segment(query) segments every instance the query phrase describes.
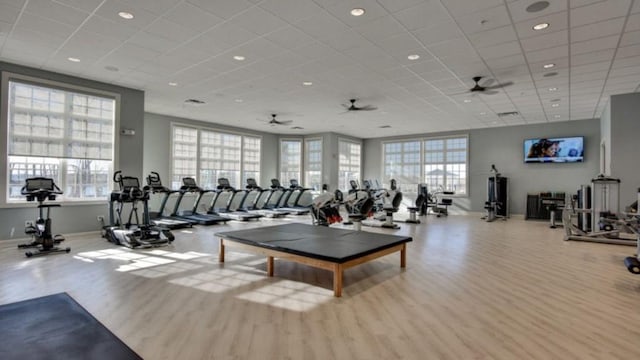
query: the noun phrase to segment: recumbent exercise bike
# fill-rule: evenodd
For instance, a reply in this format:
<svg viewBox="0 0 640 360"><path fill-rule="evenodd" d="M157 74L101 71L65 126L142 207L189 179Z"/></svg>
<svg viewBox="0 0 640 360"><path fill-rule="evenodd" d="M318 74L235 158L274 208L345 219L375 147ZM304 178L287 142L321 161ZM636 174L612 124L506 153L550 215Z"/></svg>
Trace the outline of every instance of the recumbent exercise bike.
<svg viewBox="0 0 640 360"><path fill-rule="evenodd" d="M70 253L69 247L63 249L55 246L66 239L61 235L52 235L50 212L51 207L60 207L60 204L43 204L47 200L52 201L56 199L56 195L64 194L51 178L39 177L35 177L26 179L25 184L21 189L21 195L26 196L27 201L38 201L39 216L34 225L25 227L25 234L32 236L33 242L18 245L19 249L28 248L37 248L37 251L29 251L25 252L26 257L38 256L57 253ZM46 218L44 218L44 209L46 209Z"/></svg>

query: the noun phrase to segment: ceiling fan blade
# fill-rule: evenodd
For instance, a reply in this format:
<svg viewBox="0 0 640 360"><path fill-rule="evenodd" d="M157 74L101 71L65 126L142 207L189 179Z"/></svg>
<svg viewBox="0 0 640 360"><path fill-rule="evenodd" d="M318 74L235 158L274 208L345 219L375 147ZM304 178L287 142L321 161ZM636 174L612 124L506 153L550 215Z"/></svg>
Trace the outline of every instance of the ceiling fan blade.
<svg viewBox="0 0 640 360"><path fill-rule="evenodd" d="M287 125L293 122L292 120L278 121L280 120L274 120L274 123L280 125Z"/></svg>
<svg viewBox="0 0 640 360"><path fill-rule="evenodd" d="M480 93L483 94L490 95L497 94L500 92L496 90L486 90Z"/></svg>
<svg viewBox="0 0 640 360"><path fill-rule="evenodd" d="M495 81L495 79L488 79L481 84L479 85L486 88L492 85Z"/></svg>
<svg viewBox="0 0 640 360"><path fill-rule="evenodd" d="M344 104L340 104L346 109L349 110L351 106L351 105Z"/></svg>
<svg viewBox="0 0 640 360"><path fill-rule="evenodd" d="M368 111L377 110L377 107L370 105L367 105L363 106L356 109L358 110Z"/></svg>
<svg viewBox="0 0 640 360"><path fill-rule="evenodd" d="M485 88L488 90L498 89L501 88L513 85L514 83L511 81L506 82L502 83L487 87Z"/></svg>

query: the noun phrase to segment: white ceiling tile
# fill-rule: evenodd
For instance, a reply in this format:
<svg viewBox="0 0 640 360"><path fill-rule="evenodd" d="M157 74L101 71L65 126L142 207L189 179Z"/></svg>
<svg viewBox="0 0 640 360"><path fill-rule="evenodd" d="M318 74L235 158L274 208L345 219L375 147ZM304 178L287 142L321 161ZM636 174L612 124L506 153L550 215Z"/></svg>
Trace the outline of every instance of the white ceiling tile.
<svg viewBox="0 0 640 360"><path fill-rule="evenodd" d="M451 19L446 10L441 6L439 2L430 1L420 3L416 6L395 13L394 16L399 21L409 30L414 30L426 27L432 27L444 22L451 22Z"/></svg>
<svg viewBox="0 0 640 360"><path fill-rule="evenodd" d="M364 37L373 41L406 32L404 28L393 16L389 15L387 16L383 16L356 27L354 29Z"/></svg>
<svg viewBox="0 0 640 360"><path fill-rule="evenodd" d="M190 3L219 17L224 19L228 19L241 12L255 5L245 0L218 0L214 1L208 0L186 0Z"/></svg>
<svg viewBox="0 0 640 360"><path fill-rule="evenodd" d="M532 4L532 0L519 0L507 3L511 16L514 22L518 22L531 19L537 18L561 11L566 11L568 5L567 0L563 0L549 1L548 7L538 12L531 13L526 11L527 7Z"/></svg>
<svg viewBox="0 0 640 360"><path fill-rule="evenodd" d="M25 11L34 15L36 15L55 21L76 27L82 23L86 19L89 14L85 11L78 10L65 5L48 0L30 0L27 4Z"/></svg>
<svg viewBox="0 0 640 360"><path fill-rule="evenodd" d="M638 66L634 66L616 69L612 69L609 75L609 79L622 78L628 81L635 81L640 83L640 63ZM630 78L631 75L635 76Z"/></svg>
<svg viewBox="0 0 640 360"><path fill-rule="evenodd" d="M631 31L636 31L640 30L640 13L638 13L628 17L627 23L624 30L628 32Z"/></svg>
<svg viewBox="0 0 640 360"><path fill-rule="evenodd" d="M284 20L291 23L303 18L312 16L317 13L323 11L320 7L311 0L268 0L264 1L261 1L259 5L264 9Z"/></svg>
<svg viewBox="0 0 640 360"><path fill-rule="evenodd" d="M52 37L58 37L64 39L68 38L72 34L75 29L75 27L61 23L39 16L26 13L23 13L16 25L16 29L28 29L42 33Z"/></svg>
<svg viewBox="0 0 640 360"><path fill-rule="evenodd" d="M283 47L283 48L292 49L302 46L310 42L314 41L314 39L308 35L301 31L291 26L277 30L265 36L265 38Z"/></svg>
<svg viewBox="0 0 640 360"><path fill-rule="evenodd" d="M439 43L453 39L459 38L463 35L454 21L445 21L436 25L420 28L413 31L413 34L426 46Z"/></svg>
<svg viewBox="0 0 640 360"><path fill-rule="evenodd" d="M377 39L373 42L381 48L390 54L400 57L401 56L405 57L409 55L411 50L422 47L422 44L417 40L410 34L405 32L394 36L380 39Z"/></svg>
<svg viewBox="0 0 640 360"><path fill-rule="evenodd" d="M258 7L254 7L247 10L233 18L232 23L258 35L266 34L285 27L289 24L268 12Z"/></svg>
<svg viewBox="0 0 640 360"><path fill-rule="evenodd" d="M75 57L83 60L90 58L97 59L105 55L119 47L122 43L122 41L86 31L78 31L70 38L60 50L59 53L65 57ZM100 46L95 46L95 44L100 44Z"/></svg>
<svg viewBox="0 0 640 360"><path fill-rule="evenodd" d="M342 22L352 27L355 27L383 16L387 15L389 13L375 0L343 0L328 6L325 9L336 18ZM364 8L366 11L364 15L357 17L352 16L350 12L352 9L357 7Z"/></svg>
<svg viewBox="0 0 640 360"><path fill-rule="evenodd" d="M171 40L175 42L184 42L190 39L194 38L198 35L198 31L191 29L170 21L166 20L162 18L159 18L146 28L145 31L152 34Z"/></svg>
<svg viewBox="0 0 640 360"><path fill-rule="evenodd" d="M521 43L524 51L534 51L548 48L568 44L568 30L562 30L555 32L532 37L521 40Z"/></svg>
<svg viewBox="0 0 640 360"><path fill-rule="evenodd" d="M21 7L11 6L7 4L0 4L0 21L13 24L15 22L19 15L21 11Z"/></svg>
<svg viewBox="0 0 640 360"><path fill-rule="evenodd" d="M614 55L615 49L607 49L593 52L576 55L572 55L571 62L572 66L576 66L605 61L612 61Z"/></svg>
<svg viewBox="0 0 640 360"><path fill-rule="evenodd" d="M504 2L501 0L476 0L472 1L464 0L444 0L443 3L450 13L454 16L461 16L469 14L500 5Z"/></svg>
<svg viewBox="0 0 640 360"><path fill-rule="evenodd" d="M173 41L157 35L145 32L146 31L139 31L126 42L132 44L159 52L159 53L163 53L178 46L180 42Z"/></svg>
<svg viewBox="0 0 640 360"><path fill-rule="evenodd" d="M502 5L500 6L494 7L478 11L467 15L456 17L456 20L462 30L469 35L479 32L501 27L508 25L511 25L511 19L508 14L506 6Z"/></svg>
<svg viewBox="0 0 640 360"><path fill-rule="evenodd" d="M325 43L332 48L338 51L344 51L356 47L362 46L366 46L370 44L366 39L356 32L352 30L347 30L331 38L324 39Z"/></svg>
<svg viewBox="0 0 640 360"><path fill-rule="evenodd" d="M619 48L616 54L616 58L623 58L640 56L640 44L636 45L633 45Z"/></svg>
<svg viewBox="0 0 640 360"><path fill-rule="evenodd" d="M571 74L572 78L575 74L583 74L593 72L605 71L609 69L610 65L610 61L603 61L605 62L601 62L584 65L578 66L572 66L571 70Z"/></svg>
<svg viewBox="0 0 640 360"><path fill-rule="evenodd" d="M610 0L596 3L586 6L572 9L570 13L571 26L574 27L585 25L613 18L626 16L631 0Z"/></svg>
<svg viewBox="0 0 640 360"><path fill-rule="evenodd" d="M526 65L526 60L523 54L519 52L519 54L512 55L499 57L494 58L485 60L490 69L495 69L504 68L516 66L521 65Z"/></svg>
<svg viewBox="0 0 640 360"><path fill-rule="evenodd" d="M587 41L577 42L572 42L570 48L572 56L601 50L610 49L615 49L618 43L619 39L619 35L610 36Z"/></svg>
<svg viewBox="0 0 640 360"><path fill-rule="evenodd" d="M593 72L589 72L580 74L575 73L577 74L572 73L571 76L571 81L574 82L578 82L595 80L606 79L608 75L608 67L607 69Z"/></svg>
<svg viewBox="0 0 640 360"><path fill-rule="evenodd" d="M407 69L417 74L421 74L433 72L438 71L446 71L446 68L440 62L435 60L425 61L415 64L407 66Z"/></svg>
<svg viewBox="0 0 640 360"><path fill-rule="evenodd" d="M622 47L631 45L640 44L640 31L634 31L632 32L628 32L624 33L620 42L620 46Z"/></svg>
<svg viewBox="0 0 640 360"><path fill-rule="evenodd" d="M225 22L221 24L201 35L205 39L211 42L214 47L221 47L225 48L238 46L246 43L257 37L250 32L230 22Z"/></svg>
<svg viewBox="0 0 640 360"><path fill-rule="evenodd" d="M70 7L85 11L86 12L91 12L95 10L104 0L54 0L58 3L66 5ZM24 0L14 2L18 3L24 3Z"/></svg>
<svg viewBox="0 0 640 360"><path fill-rule="evenodd" d="M636 1L633 4L630 14L631 12L631 14L640 13L640 2Z"/></svg>
<svg viewBox="0 0 640 360"><path fill-rule="evenodd" d="M473 34L467 35L475 48L489 47L489 46L507 42L516 41L517 39L516 33L511 25L508 25L490 30L479 32Z"/></svg>
<svg viewBox="0 0 640 360"><path fill-rule="evenodd" d="M296 27L304 32L308 35L318 39L322 39L333 38L350 29L348 26L329 14L323 12L315 15L315 16L303 19L295 23Z"/></svg>
<svg viewBox="0 0 640 360"><path fill-rule="evenodd" d="M571 42L577 42L584 41L611 35L619 35L624 24L624 18L618 18L609 20L590 24L578 27L572 27L571 32Z"/></svg>
<svg viewBox="0 0 640 360"><path fill-rule="evenodd" d="M177 4L183 2L180 0L135 0L135 5L152 13L158 15L164 14L168 11L176 6Z"/></svg>
<svg viewBox="0 0 640 360"><path fill-rule="evenodd" d="M634 66L640 63L640 56L635 56L637 57L620 58L616 57L614 60L612 68L619 68L631 66Z"/></svg>
<svg viewBox="0 0 640 360"><path fill-rule="evenodd" d="M190 29L201 32L207 30L223 21L224 20L195 6L186 2L182 2L168 12L163 16L165 19L183 26Z"/></svg>
<svg viewBox="0 0 640 360"><path fill-rule="evenodd" d="M516 41L505 43L484 48L479 48L478 52L482 58L486 60L504 57L513 55L517 55L522 53L520 46L520 44Z"/></svg>
<svg viewBox="0 0 640 360"><path fill-rule="evenodd" d="M105 2L96 10L95 15L103 17L112 21L119 25L130 26L140 28L144 28L153 22L158 17L153 13L140 7L139 7L137 3L134 4L130 1L110 0ZM129 20L121 18L117 13L125 11L133 14L134 18Z"/></svg>
<svg viewBox="0 0 640 360"><path fill-rule="evenodd" d="M435 44L428 47L429 50L436 56L440 58L461 57L467 58L467 59L476 57L478 56L475 49L471 46L466 38L459 38Z"/></svg>
<svg viewBox="0 0 640 360"><path fill-rule="evenodd" d="M569 53L568 46L560 46L536 51L528 52L525 55L527 59L530 63L543 62L547 61L552 62L556 59L566 57L568 57Z"/></svg>
<svg viewBox="0 0 640 360"><path fill-rule="evenodd" d="M568 28L568 22L567 11L555 13L543 17L527 20L515 23L516 30L520 38L522 39L534 36L543 35L547 33L565 30ZM542 22L550 24L548 28L539 31L533 30L533 26Z"/></svg>
<svg viewBox="0 0 640 360"><path fill-rule="evenodd" d="M391 13L393 13L418 5L426 0L377 0L385 9Z"/></svg>
<svg viewBox="0 0 640 360"><path fill-rule="evenodd" d="M123 23L117 22L98 16L92 16L80 29L100 34L107 37L118 39L123 41L129 38L139 31L139 28Z"/></svg>

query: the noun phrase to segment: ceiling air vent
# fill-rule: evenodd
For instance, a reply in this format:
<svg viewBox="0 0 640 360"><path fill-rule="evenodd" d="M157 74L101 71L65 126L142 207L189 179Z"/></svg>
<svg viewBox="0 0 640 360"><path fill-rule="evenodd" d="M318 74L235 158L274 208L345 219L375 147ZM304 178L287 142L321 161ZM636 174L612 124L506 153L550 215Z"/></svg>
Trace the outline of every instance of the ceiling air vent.
<svg viewBox="0 0 640 360"><path fill-rule="evenodd" d="M201 100L195 99L188 99L184 101L185 104L190 105L198 106L206 104L205 103L205 102Z"/></svg>
<svg viewBox="0 0 640 360"><path fill-rule="evenodd" d="M503 112L497 113L498 118L499 117L503 117L518 116L519 114L520 113L516 111L513 111L509 112Z"/></svg>

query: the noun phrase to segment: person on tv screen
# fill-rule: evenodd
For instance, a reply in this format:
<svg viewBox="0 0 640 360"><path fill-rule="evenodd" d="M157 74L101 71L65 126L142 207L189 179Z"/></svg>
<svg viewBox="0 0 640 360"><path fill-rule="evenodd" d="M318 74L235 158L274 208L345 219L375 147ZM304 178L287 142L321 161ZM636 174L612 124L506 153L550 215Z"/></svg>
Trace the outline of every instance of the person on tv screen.
<svg viewBox="0 0 640 360"><path fill-rule="evenodd" d="M552 161L558 155L559 149L560 141L553 141L546 139L540 139L539 141L531 145L527 157L529 159L538 159L541 161Z"/></svg>

